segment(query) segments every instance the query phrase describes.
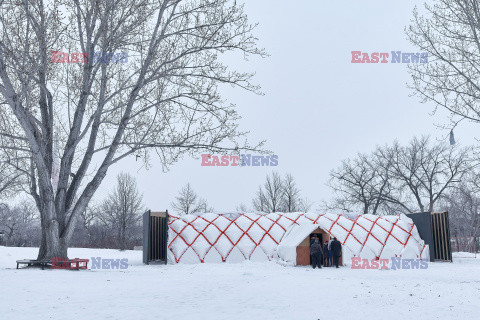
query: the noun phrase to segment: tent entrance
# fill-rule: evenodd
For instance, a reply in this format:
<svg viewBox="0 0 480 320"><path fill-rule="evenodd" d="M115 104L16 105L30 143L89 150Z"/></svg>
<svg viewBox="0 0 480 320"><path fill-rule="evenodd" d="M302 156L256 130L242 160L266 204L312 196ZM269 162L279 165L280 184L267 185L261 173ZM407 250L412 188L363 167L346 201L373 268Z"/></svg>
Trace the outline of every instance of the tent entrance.
<svg viewBox="0 0 480 320"><path fill-rule="evenodd" d="M330 235L321 228L317 228L312 232L297 246L296 251L297 255L296 256L296 265L307 266L311 264L310 247L311 241L313 237L319 237L322 244L330 239Z"/></svg>
<svg viewBox="0 0 480 320"><path fill-rule="evenodd" d="M313 243L314 238L315 239L319 239L321 244L324 245L322 244L326 241L322 238L324 238L324 234L322 233L311 233L310 236L310 244Z"/></svg>

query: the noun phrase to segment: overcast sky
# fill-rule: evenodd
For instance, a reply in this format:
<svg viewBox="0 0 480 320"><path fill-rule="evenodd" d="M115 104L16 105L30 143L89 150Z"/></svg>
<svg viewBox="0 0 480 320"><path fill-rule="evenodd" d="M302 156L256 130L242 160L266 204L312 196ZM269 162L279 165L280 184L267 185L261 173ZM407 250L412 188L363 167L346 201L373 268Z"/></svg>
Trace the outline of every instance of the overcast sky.
<svg viewBox="0 0 480 320"><path fill-rule="evenodd" d="M326 184L331 170L339 165L342 159L355 156L357 152L368 152L380 144L392 143L396 139L405 144L414 136L430 135L437 139L447 139L448 131L439 130L435 124L447 123L446 114L431 115L432 105L422 104L405 85L409 80L406 64L351 64L351 51L378 52L400 51L405 52L418 52L407 40L404 29L411 19L414 6L419 1L349 1L348 5L341 1L254 0L246 2L246 11L251 21L260 23L256 33L260 40L259 45L269 51L270 57L248 61L235 59L227 60L230 66L243 70L257 71L255 82L261 85L264 97L238 90L224 90L224 97L236 104L242 117L242 128L250 131L250 140L267 140L267 148L279 156L278 167L202 167L200 159L186 158L176 164L165 174L158 164L148 170L142 169L142 163L132 157L112 167L96 198L100 198L110 191L117 173L123 171L135 174L146 206L155 211L171 209L171 203L180 188L189 181L200 197L204 198L219 212L232 212L241 202L251 208L251 199L267 174L274 170L282 174L292 173L304 195L314 203L314 210L332 195ZM463 145L474 143L478 129L470 124L455 130L456 140Z"/></svg>

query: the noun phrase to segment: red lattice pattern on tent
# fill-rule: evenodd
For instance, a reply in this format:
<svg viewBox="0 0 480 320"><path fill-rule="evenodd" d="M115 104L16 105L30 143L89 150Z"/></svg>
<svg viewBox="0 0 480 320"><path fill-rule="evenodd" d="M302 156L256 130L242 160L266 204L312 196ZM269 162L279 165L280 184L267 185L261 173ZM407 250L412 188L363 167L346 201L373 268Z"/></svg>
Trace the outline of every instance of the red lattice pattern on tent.
<svg viewBox="0 0 480 320"><path fill-rule="evenodd" d="M341 241L344 246L350 250L353 256L361 256L368 253L378 260L386 247L390 248L389 254L399 255L406 250L408 244L414 255L420 258L424 248L423 242L420 238L414 225L407 217L402 219L400 215L381 217L370 215L361 215L354 219L350 219L342 215L326 214L282 213L258 214L252 213L230 214L232 215L208 213L200 216L170 216L169 225L169 241L168 248L173 256L169 257L177 263L182 262L229 261L233 253L237 259L254 260L270 260L276 257L276 248L287 230L291 225L309 223L318 224L324 230Z"/></svg>

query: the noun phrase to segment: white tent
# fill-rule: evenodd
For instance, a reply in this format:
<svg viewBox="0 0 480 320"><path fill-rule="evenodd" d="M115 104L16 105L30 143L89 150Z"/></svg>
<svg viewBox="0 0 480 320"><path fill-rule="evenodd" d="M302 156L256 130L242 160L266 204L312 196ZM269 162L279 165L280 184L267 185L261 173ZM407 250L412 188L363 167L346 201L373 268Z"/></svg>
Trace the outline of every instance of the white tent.
<svg viewBox="0 0 480 320"><path fill-rule="evenodd" d="M388 216L360 215L356 217L349 217L334 214L306 213L241 213L234 215L226 215L211 213L200 215L169 216L168 259L170 263L229 262L240 262L245 260L262 261L275 260L279 258L286 261L292 260L293 245L306 238L305 234L314 230L318 227L337 239L342 243L343 263L347 264L351 263L351 257L360 257L370 259L388 259L392 257L417 258L428 259L428 250L420 236L412 220L404 215Z"/></svg>

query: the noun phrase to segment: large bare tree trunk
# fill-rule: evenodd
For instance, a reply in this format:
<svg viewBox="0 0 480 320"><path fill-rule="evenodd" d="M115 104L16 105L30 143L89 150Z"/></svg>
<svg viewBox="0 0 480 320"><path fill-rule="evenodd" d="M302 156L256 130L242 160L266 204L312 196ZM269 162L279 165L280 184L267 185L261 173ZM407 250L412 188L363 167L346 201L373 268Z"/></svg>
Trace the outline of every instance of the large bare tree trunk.
<svg viewBox="0 0 480 320"><path fill-rule="evenodd" d="M251 147L246 138L246 133L238 129L238 115L234 107L227 104L218 91L219 85L227 83L259 94L259 87L250 83L253 73L233 71L219 60L220 53L234 51L247 55L265 56L265 52L256 47L257 40L252 33L255 27L249 23L242 6L228 0L164 0L158 1L124 0L120 7L117 0L87 1L49 1L0 2L0 119L0 150L8 154L9 165L28 179L29 190L41 215L42 238L38 259L67 258L67 250L77 219L85 209L105 177L110 166L128 156L141 156L147 164L151 151L159 156L159 161L165 168L176 162L185 153L232 151L260 151L261 143ZM93 61L92 52L110 55L128 53L128 61ZM50 54L62 48L72 59L71 63L57 63ZM85 61L73 62L78 54L87 55ZM126 234L119 235L124 247Z"/></svg>
<svg viewBox="0 0 480 320"><path fill-rule="evenodd" d="M37 260L48 261L56 257L64 259L68 258L67 250L69 245L70 239L74 232L67 232L68 228L75 228L76 219L66 226L65 221L59 221L63 215L58 215L55 211L54 203L48 204L48 203L43 206L43 211L41 211L42 237Z"/></svg>

